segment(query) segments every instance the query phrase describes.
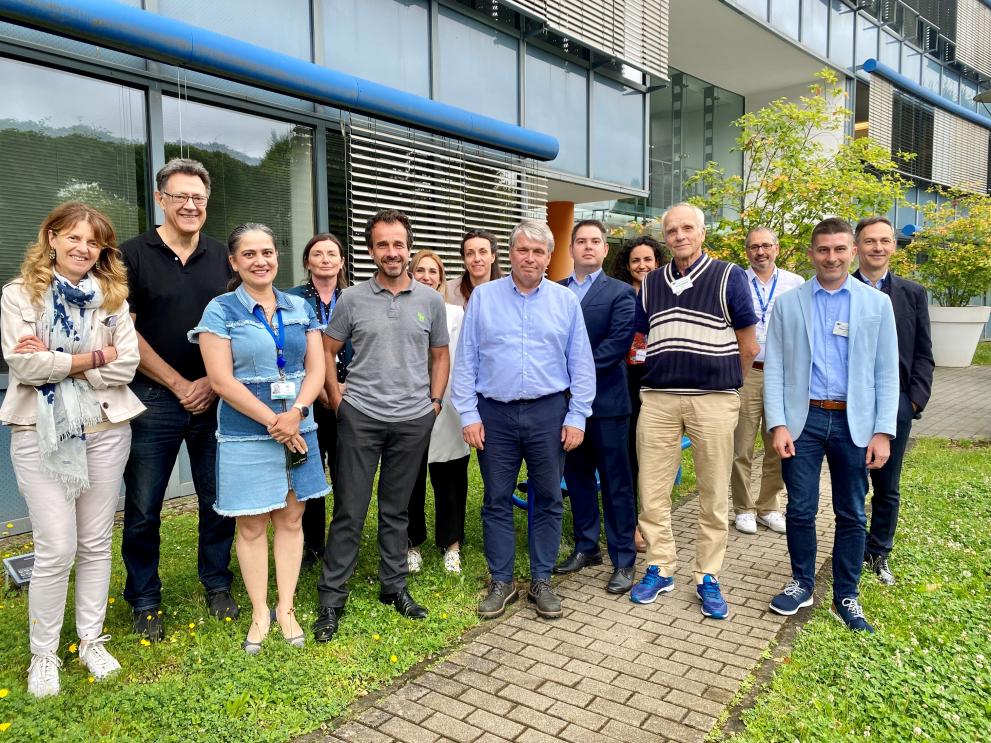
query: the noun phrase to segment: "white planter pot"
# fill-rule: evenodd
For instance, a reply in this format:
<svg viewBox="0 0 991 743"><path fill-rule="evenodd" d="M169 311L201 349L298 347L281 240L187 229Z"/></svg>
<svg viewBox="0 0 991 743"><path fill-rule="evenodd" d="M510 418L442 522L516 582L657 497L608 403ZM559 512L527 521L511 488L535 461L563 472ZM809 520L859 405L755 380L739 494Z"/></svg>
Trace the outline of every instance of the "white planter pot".
<svg viewBox="0 0 991 743"><path fill-rule="evenodd" d="M974 306L960 307L949 307L929 306L929 313L931 322L933 355L937 366L950 367L967 367L971 363L984 327L991 313L991 307Z"/></svg>

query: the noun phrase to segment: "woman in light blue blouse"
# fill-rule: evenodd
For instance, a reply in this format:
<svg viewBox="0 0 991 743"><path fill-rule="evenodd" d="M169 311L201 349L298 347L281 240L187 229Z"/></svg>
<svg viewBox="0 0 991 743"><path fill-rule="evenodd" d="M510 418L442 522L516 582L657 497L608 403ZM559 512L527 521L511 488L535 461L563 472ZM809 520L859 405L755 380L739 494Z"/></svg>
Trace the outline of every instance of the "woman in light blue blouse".
<svg viewBox="0 0 991 743"><path fill-rule="evenodd" d="M257 654L273 620L277 619L286 642L300 648L305 640L292 606L303 552L301 522L305 499L324 497L329 491L318 453L316 430L310 408L324 383L324 361L319 323L311 307L303 300L278 290L273 285L279 265L273 232L263 224L247 223L235 228L228 241L230 263L235 273L231 291L210 301L198 326L188 333L191 341L200 343L209 381L221 400L218 411L217 513L237 518L236 550L244 583L252 605L252 621L243 647L249 654ZM273 550L279 602L273 612L268 609L268 554L267 527L270 520L274 527Z"/></svg>

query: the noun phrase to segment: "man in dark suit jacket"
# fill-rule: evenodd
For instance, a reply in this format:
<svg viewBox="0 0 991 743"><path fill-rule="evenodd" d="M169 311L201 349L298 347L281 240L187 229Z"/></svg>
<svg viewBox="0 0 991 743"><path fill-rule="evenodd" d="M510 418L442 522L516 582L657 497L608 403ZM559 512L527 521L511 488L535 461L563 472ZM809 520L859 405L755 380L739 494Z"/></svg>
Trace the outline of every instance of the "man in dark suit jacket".
<svg viewBox="0 0 991 743"><path fill-rule="evenodd" d="M900 500L900 474L913 419L920 416L930 397L934 369L927 295L923 286L890 273L889 263L896 246L893 227L886 217L870 217L860 221L855 229L859 266L853 276L889 295L895 315L899 354L900 393L896 437L891 443L890 458L883 468L870 471L873 488L871 523L865 549L864 562L884 585L894 585L895 579L888 561L896 529Z"/></svg>
<svg viewBox="0 0 991 743"><path fill-rule="evenodd" d="M606 275L602 268L608 249L605 226L597 220L582 220L573 227L570 250L574 263L574 274L560 283L574 291L580 301L596 367L596 393L591 417L587 419L585 438L580 446L567 454L564 473L573 516L575 551L553 571L559 574L576 572L587 566L603 563L599 547L599 514L596 471L601 485L607 548L614 571L606 587L610 593L623 594L634 584L636 508L628 451L629 419L631 408L627 387L625 359L633 339L636 296L630 286Z"/></svg>

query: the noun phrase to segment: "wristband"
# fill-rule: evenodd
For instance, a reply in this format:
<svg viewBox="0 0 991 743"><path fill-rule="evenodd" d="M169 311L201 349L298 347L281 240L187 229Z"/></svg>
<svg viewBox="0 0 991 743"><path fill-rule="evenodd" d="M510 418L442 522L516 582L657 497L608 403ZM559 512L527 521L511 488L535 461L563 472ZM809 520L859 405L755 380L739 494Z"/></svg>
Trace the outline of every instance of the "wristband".
<svg viewBox="0 0 991 743"><path fill-rule="evenodd" d="M99 359L99 363L97 366L101 367L107 364L105 356L101 350L98 349L93 352Z"/></svg>
<svg viewBox="0 0 991 743"><path fill-rule="evenodd" d="M97 354L95 350L91 352L91 364L93 369L95 369L99 366Z"/></svg>
<svg viewBox="0 0 991 743"><path fill-rule="evenodd" d="M438 405L439 408L443 408L443 402L442 398L441 398L433 397L435 398L430 398L430 403Z"/></svg>

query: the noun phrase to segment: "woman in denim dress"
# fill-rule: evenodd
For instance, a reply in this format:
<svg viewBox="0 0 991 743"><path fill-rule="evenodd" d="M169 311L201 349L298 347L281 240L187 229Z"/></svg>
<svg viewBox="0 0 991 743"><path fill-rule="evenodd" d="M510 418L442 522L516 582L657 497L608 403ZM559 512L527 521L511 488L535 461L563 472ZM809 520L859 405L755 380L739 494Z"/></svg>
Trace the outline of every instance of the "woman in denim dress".
<svg viewBox="0 0 991 743"><path fill-rule="evenodd" d="M284 639L297 648L304 644L303 632L295 617L293 603L302 552L301 522L305 500L322 497L330 492L319 457L316 430L310 408L324 383L324 361L319 321L306 302L274 288L278 262L273 232L265 225L250 223L237 226L227 241L234 275L233 290L210 301L198 326L189 332L190 341L200 344L210 384L221 399L218 409L217 513L237 518L236 550L243 580L252 605L252 622L243 646L248 653L257 654L274 618L278 620ZM273 549L278 597L276 609L270 612L267 601L268 565L267 525L270 519L274 528Z"/></svg>

